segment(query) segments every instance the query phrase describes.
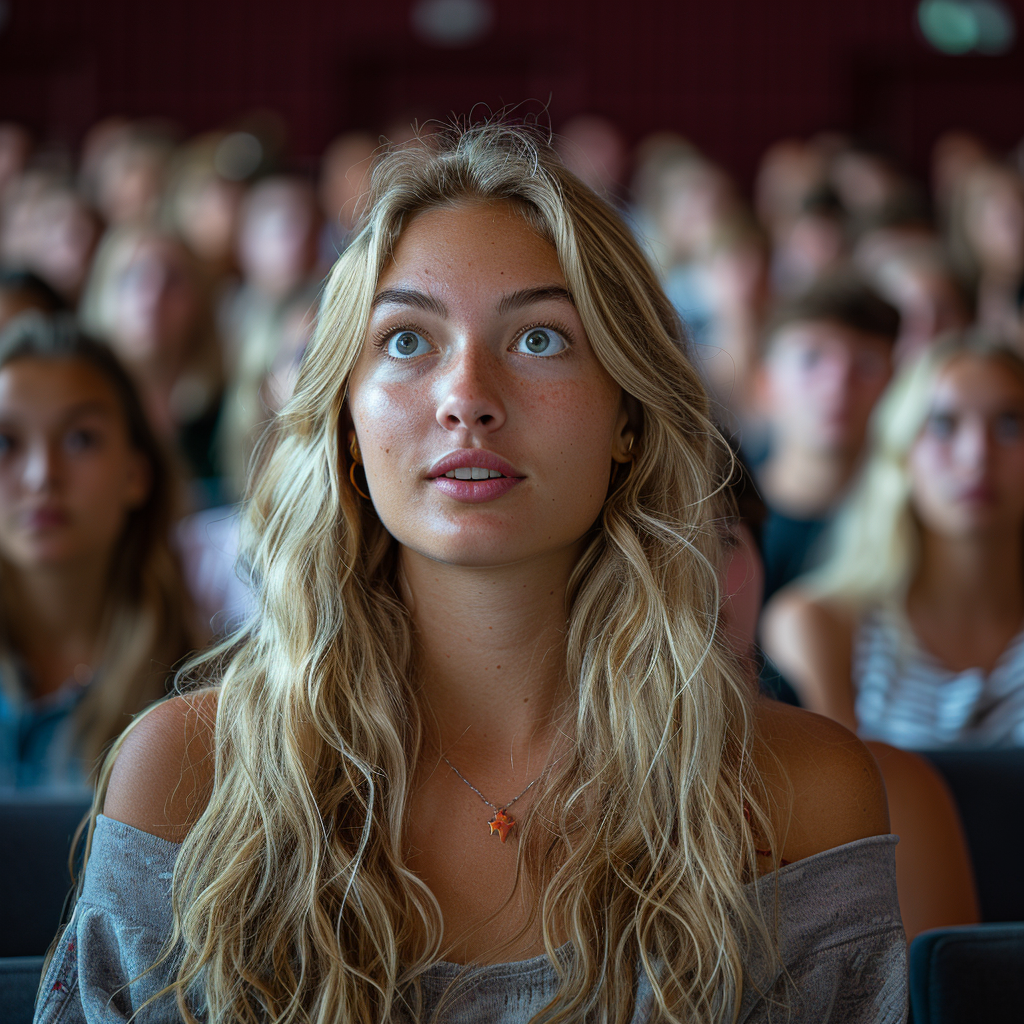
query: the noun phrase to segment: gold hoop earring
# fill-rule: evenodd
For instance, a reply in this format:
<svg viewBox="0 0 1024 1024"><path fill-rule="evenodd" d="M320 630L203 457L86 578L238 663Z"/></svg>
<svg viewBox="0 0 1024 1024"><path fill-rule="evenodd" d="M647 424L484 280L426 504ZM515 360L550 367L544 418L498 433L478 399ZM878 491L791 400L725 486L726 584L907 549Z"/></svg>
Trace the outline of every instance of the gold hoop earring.
<svg viewBox="0 0 1024 1024"><path fill-rule="evenodd" d="M361 453L354 430L349 432L349 450L353 460L349 469L349 476L353 489L364 499L371 500L370 495L360 487L356 480L355 473L356 467L362 465Z"/></svg>

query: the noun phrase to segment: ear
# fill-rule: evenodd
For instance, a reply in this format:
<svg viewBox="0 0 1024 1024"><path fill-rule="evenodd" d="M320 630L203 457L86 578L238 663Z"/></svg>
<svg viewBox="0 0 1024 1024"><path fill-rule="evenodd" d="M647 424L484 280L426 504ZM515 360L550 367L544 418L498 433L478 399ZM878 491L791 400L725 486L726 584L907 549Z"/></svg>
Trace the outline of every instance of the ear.
<svg viewBox="0 0 1024 1024"><path fill-rule="evenodd" d="M635 456L637 429L635 418L631 413L630 405L637 405L636 400L624 394L615 423L611 456L614 462L622 464L632 462Z"/></svg>
<svg viewBox="0 0 1024 1024"><path fill-rule="evenodd" d="M153 480L153 472L149 460L140 452L132 450L127 474L125 494L128 510L136 510L145 503L151 491Z"/></svg>

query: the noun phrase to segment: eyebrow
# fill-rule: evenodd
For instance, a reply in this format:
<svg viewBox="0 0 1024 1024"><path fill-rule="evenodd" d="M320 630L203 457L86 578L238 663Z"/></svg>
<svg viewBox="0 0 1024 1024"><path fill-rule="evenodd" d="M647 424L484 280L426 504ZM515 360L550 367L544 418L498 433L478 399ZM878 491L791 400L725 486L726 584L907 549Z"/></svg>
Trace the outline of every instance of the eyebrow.
<svg viewBox="0 0 1024 1024"><path fill-rule="evenodd" d="M446 320L450 314L447 306L438 298L412 289L385 289L375 295L371 305L374 309L381 305L390 304L413 306L435 314ZM497 311L502 315L540 301L555 299L575 304L570 292L562 286L552 285L518 290L503 296L498 304Z"/></svg>
<svg viewBox="0 0 1024 1024"><path fill-rule="evenodd" d="M440 300L424 293L409 289L385 289L375 295L371 305L374 309L381 305L389 304L413 306L435 314L442 318L448 318L449 314L447 306Z"/></svg>
<svg viewBox="0 0 1024 1024"><path fill-rule="evenodd" d="M504 314L539 301L550 299L556 299L566 301L575 307L574 301L568 290L560 286L553 285L520 290L509 294L501 299L498 305L498 314Z"/></svg>

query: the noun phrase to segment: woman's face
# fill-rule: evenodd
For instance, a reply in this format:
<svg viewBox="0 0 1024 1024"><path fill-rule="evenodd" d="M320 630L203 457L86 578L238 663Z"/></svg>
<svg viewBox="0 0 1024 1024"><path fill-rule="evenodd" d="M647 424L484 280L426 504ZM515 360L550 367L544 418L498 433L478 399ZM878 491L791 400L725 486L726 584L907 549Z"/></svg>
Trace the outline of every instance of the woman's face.
<svg viewBox="0 0 1024 1024"><path fill-rule="evenodd" d="M1024 378L996 360L961 355L942 372L935 383L928 418L910 453L909 463L914 507L925 528L942 535L971 536L994 530L1020 530L1024 524Z"/></svg>
<svg viewBox="0 0 1024 1024"><path fill-rule="evenodd" d="M570 554L598 517L608 489L613 457L626 459L627 416L621 389L596 360L553 249L509 205L477 204L426 211L411 220L378 282L368 332L350 384L349 407L375 509L388 531L407 549L443 563L480 566L509 564L561 550Z"/></svg>
<svg viewBox="0 0 1024 1024"><path fill-rule="evenodd" d="M179 358L186 348L200 309L197 288L184 252L174 243L153 239L140 244L117 279L114 312L114 328L116 344L124 359L132 363Z"/></svg>
<svg viewBox="0 0 1024 1024"><path fill-rule="evenodd" d="M110 385L97 371L77 360L44 360L28 357L11 360L0 371L0 557L22 572L108 559L123 530L127 515L147 498L150 476L145 458L131 446L123 413Z"/></svg>

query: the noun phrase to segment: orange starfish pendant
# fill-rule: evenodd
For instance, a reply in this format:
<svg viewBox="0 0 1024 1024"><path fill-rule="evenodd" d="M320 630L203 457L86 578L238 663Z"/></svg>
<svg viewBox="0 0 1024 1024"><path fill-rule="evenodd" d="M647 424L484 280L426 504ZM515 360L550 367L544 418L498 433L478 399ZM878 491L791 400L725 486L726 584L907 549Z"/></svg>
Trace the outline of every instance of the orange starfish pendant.
<svg viewBox="0 0 1024 1024"><path fill-rule="evenodd" d="M498 834L502 843L506 841L508 835L516 824L515 820L508 816L503 809L497 811L493 819L489 822L490 832L491 835Z"/></svg>

